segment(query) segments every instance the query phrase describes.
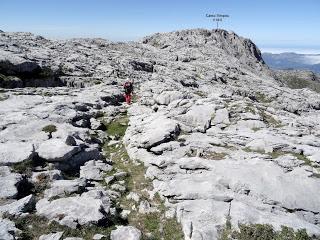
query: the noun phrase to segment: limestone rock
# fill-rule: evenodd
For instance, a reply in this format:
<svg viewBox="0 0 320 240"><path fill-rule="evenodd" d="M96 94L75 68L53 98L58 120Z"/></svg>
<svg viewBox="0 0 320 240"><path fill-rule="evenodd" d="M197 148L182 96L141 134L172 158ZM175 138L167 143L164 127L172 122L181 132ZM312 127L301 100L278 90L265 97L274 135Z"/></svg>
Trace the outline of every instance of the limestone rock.
<svg viewBox="0 0 320 240"><path fill-rule="evenodd" d="M163 105L167 105L174 101L179 99L183 99L184 96L183 93L182 93L178 91L165 91L161 93L161 94L157 96L155 100L158 104Z"/></svg>
<svg viewBox="0 0 320 240"><path fill-rule="evenodd" d="M53 161L66 161L81 150L80 147L76 146L70 146L66 144L65 143L65 142L59 139L50 139L40 144L39 148L38 153L40 157L52 162Z"/></svg>
<svg viewBox="0 0 320 240"><path fill-rule="evenodd" d="M72 180L58 180L54 181L50 184L50 188L46 189L44 192L44 196L47 198L51 198L57 196L63 197L69 194L76 193L83 191L86 185L86 183L85 179L76 179Z"/></svg>
<svg viewBox="0 0 320 240"><path fill-rule="evenodd" d="M110 201L108 196L105 192L92 190L84 193L79 196L58 199L51 201L46 200L48 199L41 199L36 205L37 215L43 216L51 220L57 220L60 224L68 226L72 228L76 228L78 224L83 225L98 224L102 220L106 218L110 208Z"/></svg>
<svg viewBox="0 0 320 240"><path fill-rule="evenodd" d="M33 148L31 144L29 143L7 141L9 142L1 143L0 154L0 164L3 165L11 164L16 163L22 162L25 160L27 160L32 156L33 152Z"/></svg>
<svg viewBox="0 0 320 240"><path fill-rule="evenodd" d="M118 226L116 230L111 231L111 240L140 240L141 238L141 234L140 230L136 229L135 227L129 226Z"/></svg>
<svg viewBox="0 0 320 240"><path fill-rule="evenodd" d="M30 195L6 205L0 206L0 213L3 214L7 214L5 213L15 216L19 216L23 214L24 213L29 212L33 210L35 206L35 197L32 195Z"/></svg>
<svg viewBox="0 0 320 240"><path fill-rule="evenodd" d="M21 175L17 173L12 173L9 167L5 166L0 166L0 186L1 184L0 193L0 198L14 198L17 196L18 192L17 185L23 180Z"/></svg>
<svg viewBox="0 0 320 240"><path fill-rule="evenodd" d="M63 232L56 232L58 233L53 233L45 235L40 236L39 239L40 240L58 240L62 239Z"/></svg>
<svg viewBox="0 0 320 240"><path fill-rule="evenodd" d="M84 166L81 166L80 171L80 177L90 180L94 180L99 181L103 180L103 176L104 172L110 171L112 170L112 166L99 160L100 161L91 160L93 161L90 161L86 162Z"/></svg>
<svg viewBox="0 0 320 240"><path fill-rule="evenodd" d="M0 217L0 239L8 240L12 240L16 239L16 235L17 237L21 231L15 227L15 224L11 221L7 219L1 219Z"/></svg>

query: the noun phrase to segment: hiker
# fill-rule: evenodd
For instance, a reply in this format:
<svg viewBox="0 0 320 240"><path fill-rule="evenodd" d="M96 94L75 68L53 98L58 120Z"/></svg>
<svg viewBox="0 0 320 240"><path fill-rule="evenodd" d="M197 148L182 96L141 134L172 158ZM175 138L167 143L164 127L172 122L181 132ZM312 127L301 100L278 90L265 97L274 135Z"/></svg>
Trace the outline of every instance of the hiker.
<svg viewBox="0 0 320 240"><path fill-rule="evenodd" d="M127 80L124 84L125 98L126 103L129 104L131 103L132 94L133 90L133 81L131 81L127 79Z"/></svg>

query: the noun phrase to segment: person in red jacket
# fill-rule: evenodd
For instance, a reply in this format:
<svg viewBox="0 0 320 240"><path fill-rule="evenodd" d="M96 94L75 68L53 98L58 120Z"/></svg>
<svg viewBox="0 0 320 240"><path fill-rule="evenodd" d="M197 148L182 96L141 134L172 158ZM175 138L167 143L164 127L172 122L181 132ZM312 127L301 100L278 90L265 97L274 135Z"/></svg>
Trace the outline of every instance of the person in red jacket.
<svg viewBox="0 0 320 240"><path fill-rule="evenodd" d="M127 104L131 104L132 95L133 89L133 81L130 81L128 80L124 83L123 88L124 86L125 96L125 100Z"/></svg>

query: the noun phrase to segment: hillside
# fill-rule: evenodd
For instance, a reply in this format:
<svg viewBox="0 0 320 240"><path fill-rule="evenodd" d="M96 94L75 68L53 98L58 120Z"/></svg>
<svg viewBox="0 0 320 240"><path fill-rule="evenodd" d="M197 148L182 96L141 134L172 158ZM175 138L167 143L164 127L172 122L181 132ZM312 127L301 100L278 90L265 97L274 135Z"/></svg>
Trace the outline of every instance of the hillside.
<svg viewBox="0 0 320 240"><path fill-rule="evenodd" d="M320 73L320 55L318 54L308 54L286 53L281 53L277 54L271 53L263 53L263 58L270 67L274 69L279 69L283 70L287 69L304 70L309 70L318 73Z"/></svg>
<svg viewBox="0 0 320 240"><path fill-rule="evenodd" d="M291 89L277 79L262 59L260 50L249 40L224 30L193 29L167 33L159 33L146 37L140 42L116 43L101 39L77 39L54 41L28 33L0 33L0 184L5 187L0 188L0 239L39 239L69 239L74 236L83 239L100 239L99 233L112 240L165 239L205 240L220 239L252 239L252 232L264 235L265 239L284 239L285 234L292 239L315 239L320 236L320 202L318 196L320 189L320 125L320 94L308 89ZM128 79L134 80L134 102L130 105L124 103L122 84Z"/></svg>

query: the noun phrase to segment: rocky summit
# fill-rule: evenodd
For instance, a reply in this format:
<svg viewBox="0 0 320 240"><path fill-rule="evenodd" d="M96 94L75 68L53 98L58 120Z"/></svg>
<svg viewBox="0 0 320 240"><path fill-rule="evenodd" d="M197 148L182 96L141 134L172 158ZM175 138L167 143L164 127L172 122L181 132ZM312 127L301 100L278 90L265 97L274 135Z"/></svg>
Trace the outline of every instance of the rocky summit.
<svg viewBox="0 0 320 240"><path fill-rule="evenodd" d="M293 89L279 80L279 76L267 67L254 43L229 31L196 29L151 35L138 42L118 43L100 39L49 40L29 33L0 32L0 239L110 239L114 240L163 239L207 240L222 239L260 239L252 237L261 234L261 239L316 239L320 236L320 94L307 88ZM129 105L124 102L123 84L128 78L134 81L133 103Z"/></svg>

